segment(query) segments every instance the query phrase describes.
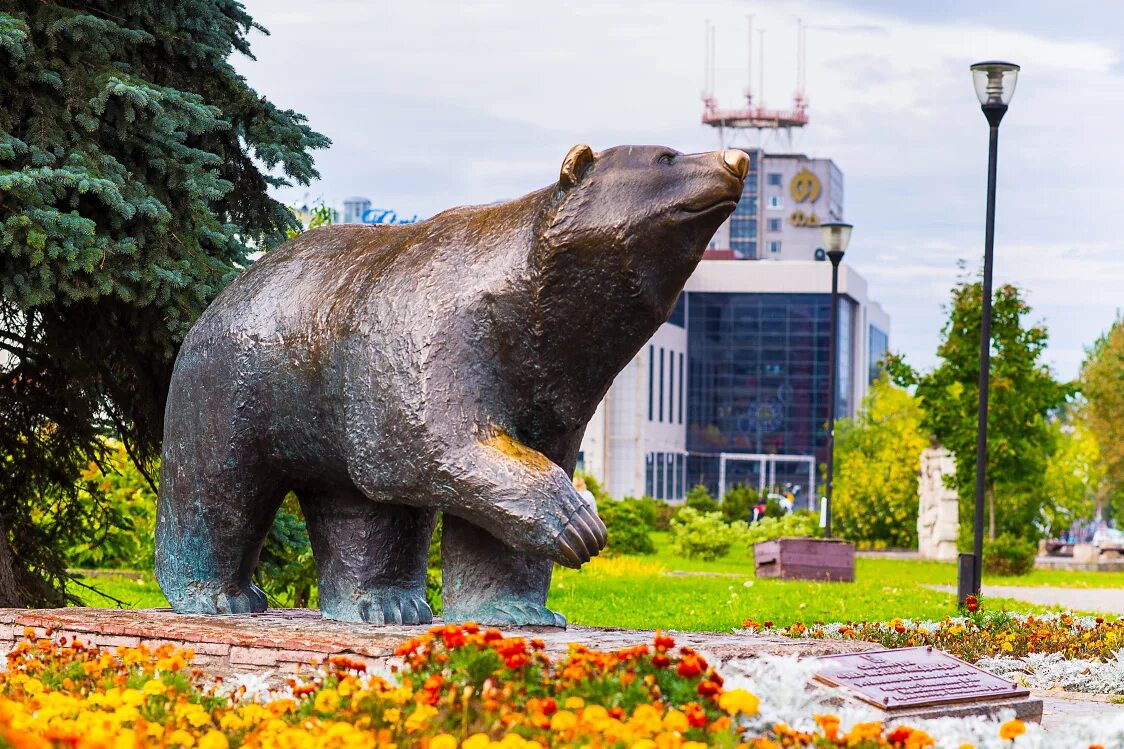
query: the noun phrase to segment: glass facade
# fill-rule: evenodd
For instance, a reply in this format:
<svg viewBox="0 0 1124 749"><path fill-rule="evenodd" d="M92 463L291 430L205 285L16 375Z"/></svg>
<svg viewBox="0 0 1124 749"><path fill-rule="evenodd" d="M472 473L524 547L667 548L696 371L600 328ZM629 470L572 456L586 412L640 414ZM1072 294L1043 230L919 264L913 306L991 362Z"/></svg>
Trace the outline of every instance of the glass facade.
<svg viewBox="0 0 1124 749"><path fill-rule="evenodd" d="M868 382L873 383L880 377L883 370L883 362L888 350L888 337L886 333L873 325L869 325L868 353Z"/></svg>
<svg viewBox="0 0 1124 749"><path fill-rule="evenodd" d="M742 197L729 220L730 238L730 247L737 259L755 259L759 256L757 252L758 236L758 212L757 208L760 155L760 151L746 151L749 158L749 170L745 179Z"/></svg>
<svg viewBox="0 0 1124 749"><path fill-rule="evenodd" d="M768 453L815 455L818 461L826 460L826 434L830 333L830 294L727 293L691 293L687 295L688 353L687 402L687 486L702 483L717 490L719 452ZM757 483L758 463L740 462L728 464L728 483ZM840 331L851 335L854 304L841 299ZM792 464L794 475L803 471L802 483L806 483L806 468ZM778 474L779 484L790 479ZM841 371L846 357L840 355Z"/></svg>

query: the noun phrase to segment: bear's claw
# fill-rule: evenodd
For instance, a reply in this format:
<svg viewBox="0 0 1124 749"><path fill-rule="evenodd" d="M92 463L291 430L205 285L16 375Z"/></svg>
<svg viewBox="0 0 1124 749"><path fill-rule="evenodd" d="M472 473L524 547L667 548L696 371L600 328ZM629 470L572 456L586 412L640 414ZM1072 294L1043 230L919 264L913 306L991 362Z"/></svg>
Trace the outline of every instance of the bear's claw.
<svg viewBox="0 0 1124 749"><path fill-rule="evenodd" d="M556 554L551 555L558 562L568 567L578 568L592 557L597 555L607 542L607 530L594 509L584 501L571 508L565 524L554 540L558 549Z"/></svg>
<svg viewBox="0 0 1124 749"><path fill-rule="evenodd" d="M229 615L265 612L267 606L266 594L255 585L251 584L244 590L224 587L213 593L215 586L194 584L187 586L186 596L169 595L169 599L177 599L178 605L172 606L177 612L210 615Z"/></svg>
<svg viewBox="0 0 1124 749"><path fill-rule="evenodd" d="M338 601L321 600L321 611L324 618L328 619L358 623L367 623L377 625L414 625L431 623L433 618L432 611L425 599L424 594L409 589L397 588L382 588L378 590L360 593L346 600Z"/></svg>
<svg viewBox="0 0 1124 749"><path fill-rule="evenodd" d="M446 621L453 623L462 623L468 621L487 626L511 627L524 626L533 626L566 627L566 620L564 616L539 605L522 601L506 601L485 605L469 616L446 617Z"/></svg>

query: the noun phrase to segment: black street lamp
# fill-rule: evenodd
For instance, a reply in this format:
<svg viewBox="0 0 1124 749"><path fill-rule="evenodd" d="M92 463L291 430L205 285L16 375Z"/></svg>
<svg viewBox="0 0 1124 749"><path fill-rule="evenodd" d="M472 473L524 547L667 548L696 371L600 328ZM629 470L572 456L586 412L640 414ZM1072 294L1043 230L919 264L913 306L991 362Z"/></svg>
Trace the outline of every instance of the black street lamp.
<svg viewBox="0 0 1124 749"><path fill-rule="evenodd" d="M852 225L840 222L828 222L821 225L822 239L827 256L832 265L832 282L830 306L830 349L829 360L830 364L828 396L829 413L828 420L828 445L824 515L825 538L831 538L831 504L833 480L834 445L836 415L836 391L838 375L838 278L839 266L851 237Z"/></svg>
<svg viewBox="0 0 1124 749"><path fill-rule="evenodd" d="M974 86L990 131L982 298L976 472L973 552L971 559L971 581L966 580L966 565L962 561L959 569L958 596L962 604L968 594L979 596L981 591L987 450L987 424L992 305L992 280L998 137L998 128L1015 90L1020 66L1007 62L989 61L972 64L971 69Z"/></svg>

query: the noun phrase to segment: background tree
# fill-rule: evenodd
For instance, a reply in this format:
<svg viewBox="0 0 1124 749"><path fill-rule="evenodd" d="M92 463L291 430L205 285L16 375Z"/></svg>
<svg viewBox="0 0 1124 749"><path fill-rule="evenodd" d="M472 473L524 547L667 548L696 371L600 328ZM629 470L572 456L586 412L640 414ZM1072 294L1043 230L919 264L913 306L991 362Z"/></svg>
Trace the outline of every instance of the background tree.
<svg viewBox="0 0 1124 749"><path fill-rule="evenodd" d="M1082 413L1089 432L1096 441L1103 467L1106 493L1111 496L1124 495L1124 320L1118 318L1110 329L1100 336L1087 353L1080 375L1080 387L1085 403Z"/></svg>
<svg viewBox="0 0 1124 749"><path fill-rule="evenodd" d="M256 25L236 0L8 0L0 10L0 408L0 455L7 465L0 473L0 606L57 603L66 573L60 550L74 545L84 526L81 517L100 503L97 487L79 480L90 461L104 463L103 433L117 433L141 466L158 450L168 378L178 345L192 321L245 263L248 253L270 247L297 223L291 211L268 195L267 188L316 178L309 151L329 144L296 113L279 109L250 88L227 59L236 51L249 57L248 33Z"/></svg>
<svg viewBox="0 0 1124 749"><path fill-rule="evenodd" d="M923 415L917 398L883 378L873 383L856 418L839 420L837 427L834 492L832 503L833 519L840 536L857 543L874 547L915 547L917 543L918 479L921 452L928 446L928 438L922 425Z"/></svg>
<svg viewBox="0 0 1124 749"><path fill-rule="evenodd" d="M986 491L988 538L1005 531L1026 537L1035 536L1041 508L1047 500L1041 483L1053 442L1048 416L1064 404L1071 388L1056 381L1041 357L1048 341L1045 326L1024 321L1031 311L1014 285L1003 285L994 292L988 426L988 454ZM970 532L973 519L976 453L981 299L981 283L964 280L954 287L938 353L940 365L921 376L898 359L891 362L890 370L901 384L915 384L924 415L923 426L957 458L954 485L959 490L961 529Z"/></svg>
<svg viewBox="0 0 1124 749"><path fill-rule="evenodd" d="M1051 499L1044 508L1052 535L1059 535L1068 530L1074 521L1089 521L1102 517L1113 494L1099 442L1084 417L1085 409L1076 407L1067 410L1065 417L1052 422L1051 427L1055 434L1056 449L1048 461L1044 477L1045 493Z"/></svg>

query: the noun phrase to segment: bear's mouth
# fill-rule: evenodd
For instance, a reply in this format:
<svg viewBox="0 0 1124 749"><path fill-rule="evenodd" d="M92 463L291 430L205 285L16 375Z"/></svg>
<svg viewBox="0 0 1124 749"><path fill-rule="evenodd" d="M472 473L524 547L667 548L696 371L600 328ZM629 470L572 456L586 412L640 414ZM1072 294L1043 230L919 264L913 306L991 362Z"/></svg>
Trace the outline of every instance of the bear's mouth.
<svg viewBox="0 0 1124 749"><path fill-rule="evenodd" d="M702 216L720 210L724 210L731 213L735 208L737 204L737 199L727 198L722 198L720 200L706 204L700 207L695 207L687 206L682 208L680 212L693 216Z"/></svg>

